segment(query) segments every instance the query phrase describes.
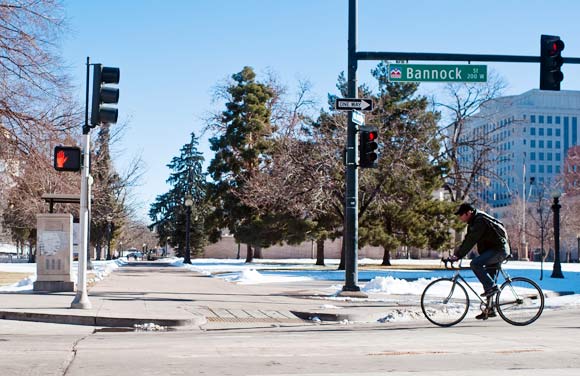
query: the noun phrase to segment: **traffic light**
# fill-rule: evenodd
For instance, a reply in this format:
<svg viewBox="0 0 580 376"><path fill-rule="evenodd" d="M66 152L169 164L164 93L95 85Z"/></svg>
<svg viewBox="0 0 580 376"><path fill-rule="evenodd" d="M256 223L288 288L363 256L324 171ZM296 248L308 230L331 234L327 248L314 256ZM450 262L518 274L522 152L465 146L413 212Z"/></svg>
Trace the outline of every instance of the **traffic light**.
<svg viewBox="0 0 580 376"><path fill-rule="evenodd" d="M100 64L95 64L94 66L92 100L91 125L94 127L102 123L117 123L118 112L117 108L105 106L102 106L103 103L108 104L114 104L118 103L119 97L119 89L108 86L106 84L119 84L120 72L119 68L109 67L104 67Z"/></svg>
<svg viewBox="0 0 580 376"><path fill-rule="evenodd" d="M564 43L559 36L541 35L541 49L540 72L540 90L545 90L560 91L560 83L564 77L561 71L561 67L563 63L563 59L561 53L565 46Z"/></svg>
<svg viewBox="0 0 580 376"><path fill-rule="evenodd" d="M54 150L54 168L58 171L80 171L81 167L81 151L79 147L63 146L56 146Z"/></svg>
<svg viewBox="0 0 580 376"><path fill-rule="evenodd" d="M378 129L375 127L361 127L359 131L359 168L376 168L378 156L377 152L378 146Z"/></svg>

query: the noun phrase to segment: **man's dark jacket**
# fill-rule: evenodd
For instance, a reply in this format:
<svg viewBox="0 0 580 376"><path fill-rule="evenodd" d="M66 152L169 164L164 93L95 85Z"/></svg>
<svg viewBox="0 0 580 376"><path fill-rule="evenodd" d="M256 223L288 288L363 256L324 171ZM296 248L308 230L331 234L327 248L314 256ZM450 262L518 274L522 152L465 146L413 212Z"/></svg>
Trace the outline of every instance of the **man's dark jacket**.
<svg viewBox="0 0 580 376"><path fill-rule="evenodd" d="M462 243L455 252L455 256L462 258L477 244L478 253L481 254L487 251L491 251L510 253L509 244L505 228L501 222L482 211L476 210L468 223L467 233Z"/></svg>

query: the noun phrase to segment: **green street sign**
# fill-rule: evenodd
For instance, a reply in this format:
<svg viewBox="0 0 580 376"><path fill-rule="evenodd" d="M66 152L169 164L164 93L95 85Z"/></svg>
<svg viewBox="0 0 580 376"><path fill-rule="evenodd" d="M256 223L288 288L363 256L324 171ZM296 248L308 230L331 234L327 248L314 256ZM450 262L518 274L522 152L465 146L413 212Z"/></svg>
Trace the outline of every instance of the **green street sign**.
<svg viewBox="0 0 580 376"><path fill-rule="evenodd" d="M392 82L487 82L487 65L438 65L416 64L389 64L388 71L388 80Z"/></svg>

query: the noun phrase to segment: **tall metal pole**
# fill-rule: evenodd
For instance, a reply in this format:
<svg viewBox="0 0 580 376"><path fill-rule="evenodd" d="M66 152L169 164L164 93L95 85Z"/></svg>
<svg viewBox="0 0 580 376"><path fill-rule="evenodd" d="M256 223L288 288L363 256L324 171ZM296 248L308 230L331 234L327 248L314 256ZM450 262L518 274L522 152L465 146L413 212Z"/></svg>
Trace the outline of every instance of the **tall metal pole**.
<svg viewBox="0 0 580 376"><path fill-rule="evenodd" d="M359 292L360 288L357 286L358 274L357 268L358 238L358 181L357 158L358 151L356 139L357 133L356 126L352 118L352 111L348 111L347 137L346 154L346 184L345 207L344 239L345 245L345 283L342 292ZM349 98L357 98L357 79L356 75L357 67L356 51L357 39L357 0L349 0L348 56L348 74L347 89Z"/></svg>
<svg viewBox="0 0 580 376"><path fill-rule="evenodd" d="M91 59L87 57L86 94L86 100L85 123L83 127L82 143L83 157L83 164L81 172L80 212L79 214L80 224L80 242L79 246L78 279L76 296L71 304L71 308L84 309L91 309L92 307L87 294L87 283L86 278L87 274L86 261L87 263L89 217L88 208L89 196L88 192L89 178L90 131L88 120L89 84L90 75L89 68Z"/></svg>
<svg viewBox="0 0 580 376"><path fill-rule="evenodd" d="M564 278L561 270L560 255L560 210L561 206L559 203L559 196L555 196L553 199L553 203L552 207L553 213L554 239L554 253L555 251L553 270L551 278Z"/></svg>
<svg viewBox="0 0 580 376"><path fill-rule="evenodd" d="M518 256L518 260L522 260L528 257L527 253L526 230L526 172L526 163L524 159L523 169L522 188L522 200L523 204L522 219L522 238L521 236L522 242L522 250ZM523 258L522 256L523 253Z"/></svg>
<svg viewBox="0 0 580 376"><path fill-rule="evenodd" d="M185 239L186 245L184 259L183 263L191 264L191 260L190 241L190 236L191 206L191 202L186 201L186 205L187 209L186 211L187 215L186 222L186 241Z"/></svg>

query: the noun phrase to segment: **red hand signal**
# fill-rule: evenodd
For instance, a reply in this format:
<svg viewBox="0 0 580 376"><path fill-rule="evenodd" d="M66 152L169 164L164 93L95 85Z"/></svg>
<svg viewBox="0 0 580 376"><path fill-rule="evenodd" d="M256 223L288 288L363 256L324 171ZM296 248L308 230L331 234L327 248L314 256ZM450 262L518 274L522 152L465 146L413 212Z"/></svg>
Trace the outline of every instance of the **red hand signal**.
<svg viewBox="0 0 580 376"><path fill-rule="evenodd" d="M56 167L59 168L64 168L64 166L68 158L63 150L59 150L57 153L56 160Z"/></svg>

